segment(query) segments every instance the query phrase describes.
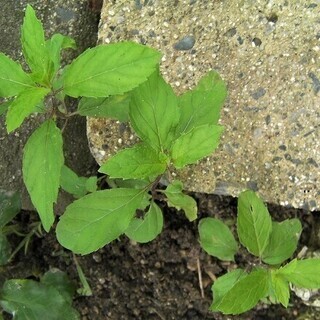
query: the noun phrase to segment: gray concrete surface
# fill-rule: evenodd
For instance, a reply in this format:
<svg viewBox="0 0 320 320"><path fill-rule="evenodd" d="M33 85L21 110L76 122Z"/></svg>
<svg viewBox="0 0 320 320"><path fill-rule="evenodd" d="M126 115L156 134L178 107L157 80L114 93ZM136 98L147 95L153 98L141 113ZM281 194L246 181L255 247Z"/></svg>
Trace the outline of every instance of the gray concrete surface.
<svg viewBox="0 0 320 320"><path fill-rule="evenodd" d="M187 0L175 1L120 1L105 1L99 31L99 43L109 43L129 39L159 49L163 54L161 69L164 76L179 94L194 86L203 74L212 69L218 70L228 85L229 98L222 112L221 122L226 129L218 152L197 164L177 174L184 181L186 189L199 192L235 195L247 188L257 190L267 202L309 210L320 210L320 74L320 0L277 1L265 0L191 1ZM88 120L88 131L92 152L100 164L118 149L130 144L130 130L119 130L119 124L101 120Z"/></svg>
<svg viewBox="0 0 320 320"><path fill-rule="evenodd" d="M90 46L94 46L97 40L97 13L91 11L88 4L88 0L60 0L56 1L38 0L0 0L1 11L0 18L0 50L15 60L19 60L23 62L20 43L20 29L24 15L24 10L27 4L31 4L44 25L47 37L57 32L73 37L77 41L78 48L76 52L69 51L65 56L65 61L69 61L86 48ZM0 189L8 191L19 191L22 195L22 204L24 209L32 209L32 206L23 183L21 170L22 150L28 137L34 130L42 120L37 117L24 122L23 126L10 135L6 133L4 117L0 117ZM78 117L71 120L68 124L64 133L64 147L66 154L66 162L71 167L80 175L88 175L94 172L95 162L90 153L85 132L85 118ZM59 205L55 210L61 213L66 205L70 202L70 197L65 193L59 194Z"/></svg>

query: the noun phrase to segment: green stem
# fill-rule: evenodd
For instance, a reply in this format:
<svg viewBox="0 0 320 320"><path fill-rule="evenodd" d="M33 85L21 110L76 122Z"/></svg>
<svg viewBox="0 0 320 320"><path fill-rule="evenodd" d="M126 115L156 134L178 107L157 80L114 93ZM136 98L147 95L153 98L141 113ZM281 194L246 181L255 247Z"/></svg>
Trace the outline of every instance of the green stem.
<svg viewBox="0 0 320 320"><path fill-rule="evenodd" d="M9 263L20 250L24 245L25 247L25 254L30 240L33 235L37 233L38 230L41 225L41 224L40 220L39 222L35 223L33 227L30 232L26 235L25 236L24 238L15 249L8 260Z"/></svg>
<svg viewBox="0 0 320 320"><path fill-rule="evenodd" d="M2 232L2 234L6 235L15 234L19 236L24 237L27 235L22 233L21 233L19 229L19 226L12 224L14 225L8 225L3 227Z"/></svg>
<svg viewBox="0 0 320 320"><path fill-rule="evenodd" d="M92 295L92 291L88 282L79 263L75 254L73 254L73 257L76 267L79 277L80 281L82 285L82 288L80 288L76 291L81 295L86 296L90 296Z"/></svg>

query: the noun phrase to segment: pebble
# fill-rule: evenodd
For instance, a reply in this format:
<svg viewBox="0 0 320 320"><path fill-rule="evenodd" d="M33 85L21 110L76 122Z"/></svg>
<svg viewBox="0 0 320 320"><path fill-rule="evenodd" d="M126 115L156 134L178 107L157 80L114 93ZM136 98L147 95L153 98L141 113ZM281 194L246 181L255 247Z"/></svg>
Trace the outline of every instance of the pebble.
<svg viewBox="0 0 320 320"><path fill-rule="evenodd" d="M75 19L75 12L71 10L59 7L56 10L56 12L58 16L61 20L64 23L68 23L70 20Z"/></svg>
<svg viewBox="0 0 320 320"><path fill-rule="evenodd" d="M320 90L320 81L314 73L311 72L307 75L312 79L313 83L313 89L315 94L317 94Z"/></svg>
<svg viewBox="0 0 320 320"><path fill-rule="evenodd" d="M102 258L100 254L98 253L94 253L92 256L93 260L98 263L100 263L102 260Z"/></svg>
<svg viewBox="0 0 320 320"><path fill-rule="evenodd" d="M258 47L262 44L262 43L261 39L260 39L256 37L254 39L253 37L252 44L253 46Z"/></svg>
<svg viewBox="0 0 320 320"><path fill-rule="evenodd" d="M181 39L181 40L174 44L174 49L179 51L183 51L192 49L195 43L195 39L194 36L186 36Z"/></svg>
<svg viewBox="0 0 320 320"><path fill-rule="evenodd" d="M256 90L256 91L251 94L252 98L255 98L253 99L257 100L264 96L266 92L266 90L264 88L260 87Z"/></svg>
<svg viewBox="0 0 320 320"><path fill-rule="evenodd" d="M230 37L230 38L234 36L237 32L237 29L234 27L230 29L225 33L225 36Z"/></svg>

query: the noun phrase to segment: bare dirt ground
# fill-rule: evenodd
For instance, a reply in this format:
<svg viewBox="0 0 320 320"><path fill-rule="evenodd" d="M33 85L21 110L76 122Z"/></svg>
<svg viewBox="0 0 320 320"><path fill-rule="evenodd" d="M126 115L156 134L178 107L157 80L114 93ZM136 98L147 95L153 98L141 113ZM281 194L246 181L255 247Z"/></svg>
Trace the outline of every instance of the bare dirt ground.
<svg viewBox="0 0 320 320"><path fill-rule="evenodd" d="M161 235L153 242L146 244L136 244L123 237L95 253L78 258L93 292L91 297L75 296L74 305L81 314L82 320L98 320L106 319L115 320L130 319L166 320L177 319L181 320L214 319L320 319L317 309L307 307L292 293L290 306L286 309L278 305L259 304L255 309L240 316L226 316L208 311L212 299L211 288L213 278L223 275L232 265L209 256L201 249L198 241L197 222L189 223L182 213L169 208L164 207L165 226ZM60 246L56 241L54 231L41 238L33 238L26 255L21 251L11 264L1 269L1 280L12 278L27 278L36 279L49 269L55 267L67 272L79 287L81 286L71 253ZM199 206L199 217L213 216L234 222L236 217L236 198L194 194ZM311 214L297 210L284 209L276 206L269 206L269 210L275 220L298 216L303 221L304 230L301 239L301 245L311 246L314 241L314 218L318 213ZM30 221L37 219L36 213L22 212L17 218L17 223L22 224L26 229ZM236 257L236 264L240 267L249 267L251 257L242 249ZM203 277L199 282L199 272ZM12 242L19 240L12 237ZM203 286L203 295L200 293Z"/></svg>

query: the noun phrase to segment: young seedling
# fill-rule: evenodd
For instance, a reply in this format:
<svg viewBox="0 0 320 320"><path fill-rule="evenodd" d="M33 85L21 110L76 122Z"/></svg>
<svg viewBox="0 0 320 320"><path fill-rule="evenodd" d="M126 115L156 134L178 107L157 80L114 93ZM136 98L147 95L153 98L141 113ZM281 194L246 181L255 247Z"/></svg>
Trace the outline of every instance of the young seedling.
<svg viewBox="0 0 320 320"><path fill-rule="evenodd" d="M108 175L120 187L115 189L98 191L85 196L68 206L57 226L57 238L61 244L76 253L85 254L95 251L123 234L138 242L147 242L152 240L161 232L163 225L163 218L161 210L156 201L160 193L170 206L183 210L190 221L197 219L197 207L194 199L183 193L183 184L179 181L171 181L165 190L156 188L162 177L169 177L173 169L180 169L209 155L217 148L223 127L217 124L219 118L220 110L226 95L226 88L219 76L214 72L210 72L200 80L198 85L195 89L177 97L170 86L164 81L159 72L155 71L146 81L121 99L117 98L117 107L123 118L129 119L130 124L141 141L132 147L120 151L101 166L99 171ZM89 99L83 99L80 104L80 110L83 105L89 106L94 103ZM98 102L100 107L106 104L106 100ZM142 213L142 217L135 216L138 210ZM121 105L118 101L127 101ZM107 102L114 104L114 100Z"/></svg>
<svg viewBox="0 0 320 320"><path fill-rule="evenodd" d="M56 202L60 186L78 198L97 189L96 178L81 178L64 165L62 130L56 124L57 118L67 119L75 113L69 111L64 101L67 96L74 97L105 97L111 95L122 94L141 84L156 68L161 55L155 50L134 43L126 42L109 45L103 45L87 50L83 53L69 65L63 68L61 66L60 50L69 48L74 49L76 44L72 38L55 33L49 40L45 39L42 24L37 18L32 7L28 4L21 31L21 41L24 57L29 67L29 72L25 72L20 65L0 52L0 96L8 99L0 106L1 114L6 115L6 125L8 134L17 129L28 116L39 113L45 114L46 119L32 134L25 145L23 157L23 178L33 204L38 212L44 229L48 232L54 223L55 218L53 206Z"/></svg>
<svg viewBox="0 0 320 320"><path fill-rule="evenodd" d="M0 109L6 116L6 126L9 133L18 128L27 117L34 113L44 113L46 120L33 133L25 145L23 159L23 178L32 201L39 214L44 229L48 232L55 222L53 206L56 202L60 186L78 199L68 206L57 225L56 231L58 242L75 253L86 254L95 251L124 234L137 242L149 242L161 232L163 224L162 212L156 201L160 193L170 206L183 210L191 222L197 218L196 200L183 193L183 184L170 178L172 170L178 170L209 155L217 148L223 128L218 122L221 108L226 97L226 86L217 73L213 71L208 72L194 89L180 96L176 96L159 72L160 53L148 47L128 42L99 46L87 50L66 67L61 67L60 50L75 47L75 42L70 38L56 33L51 39L45 40L43 28L31 6L27 6L23 24L21 40L24 56L31 72L24 72L20 65L0 53L0 96L7 99ZM119 188L97 191L97 181L95 177L85 178L79 177L64 164L62 131L56 124L56 118L67 119L75 114L94 117L110 117L129 122L140 140L135 146L121 151L106 162L99 171L108 175ZM76 112L70 112L64 101L67 96L82 99ZM162 177L166 177L170 183L165 190L156 189Z"/></svg>
<svg viewBox="0 0 320 320"><path fill-rule="evenodd" d="M267 208L259 197L252 191L241 192L238 202L237 231L240 243L252 254L259 259L250 272L239 268L227 273L216 280L212 286L213 300L210 310L219 311L225 314L240 314L251 309L261 300L267 298L274 303L281 303L284 307L288 307L290 296L290 284L301 288L320 289L320 258L310 258L301 260L295 259L285 263L294 253L297 247L302 228L300 221L296 219L288 219L281 222L276 222L272 220ZM239 247L230 229L220 220L213 218L205 218L200 221L199 226L200 244L207 253L222 260L233 261Z"/></svg>
<svg viewBox="0 0 320 320"><path fill-rule="evenodd" d="M32 114L44 114L45 121L34 131L25 145L22 166L23 178L32 201L39 214L44 229L48 232L56 221L53 206L56 202L60 186L78 199L69 205L57 224L56 232L59 243L76 253L87 254L97 250L124 234L133 240L143 243L153 240L161 231L163 226L163 215L158 203L159 195L169 206L183 210L190 221L197 219L197 207L194 199L183 193L183 183L172 178L172 172L194 163L211 154L218 146L223 129L218 123L221 108L226 97L226 86L217 73L212 70L201 79L196 87L180 96L176 96L159 72L160 53L148 47L129 42L98 46L87 50L69 65L62 67L60 53L62 49L75 49L74 39L55 33L49 40L45 39L42 25L31 6L27 6L21 33L21 41L24 56L29 68L26 73L19 64L0 52L0 97L7 99L0 106L0 115L5 115L8 134L16 129ZM253 308L258 302L266 297L287 307L290 295L289 284L309 289L320 289L320 259L293 260L285 265L296 249L302 225L297 219L286 220L280 223L272 221L267 209L255 193L247 191L239 196L237 228L240 243L260 259L251 271L237 269L219 278L212 287L214 298L211 310L231 314L238 314ZM109 180L116 188L97 191L97 177L81 178L64 164L62 130L55 124L58 118L67 119L75 115L94 117L109 117L128 122L141 141L132 147L120 151L100 167L100 172L109 176ZM30 280L8 280L2 289L0 303L6 311L17 314L26 310L44 315L43 309L25 308L29 298L40 299L44 296L57 305L58 318L72 318L77 316L71 305L71 297L45 283L35 283ZM238 245L231 232L221 221L211 218L202 219L199 225L201 246L210 254L223 260L234 260ZM67 96L81 99L76 112L70 112L65 102ZM0 249L6 261L9 257L6 238L0 233ZM1 229L15 215L16 211L8 211L0 220ZM157 187L162 179L170 182L165 189ZM82 277L85 292L90 295L90 288Z"/></svg>

